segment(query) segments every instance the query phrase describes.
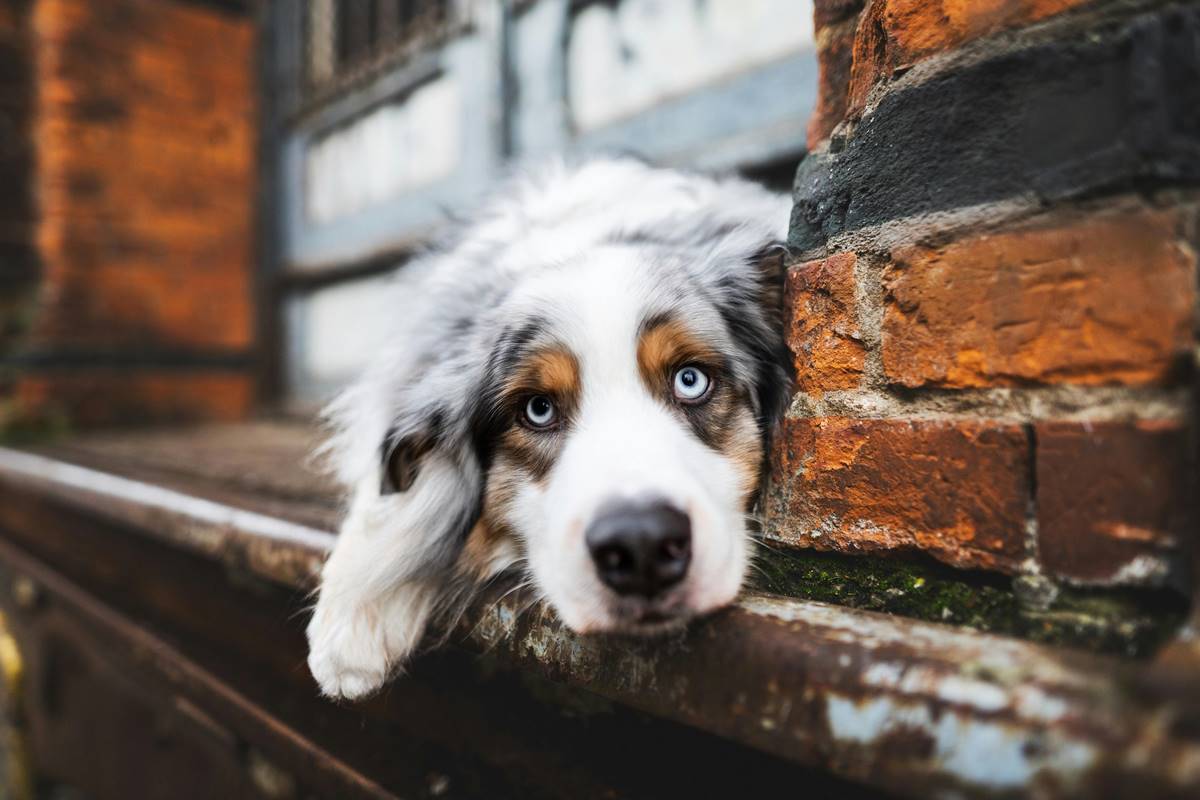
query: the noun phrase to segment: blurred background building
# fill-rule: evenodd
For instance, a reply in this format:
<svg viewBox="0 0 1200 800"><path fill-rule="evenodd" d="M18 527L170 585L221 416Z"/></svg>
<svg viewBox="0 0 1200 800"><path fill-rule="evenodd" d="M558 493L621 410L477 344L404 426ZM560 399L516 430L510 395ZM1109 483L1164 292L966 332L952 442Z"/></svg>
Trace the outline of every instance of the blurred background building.
<svg viewBox="0 0 1200 800"><path fill-rule="evenodd" d="M510 165L558 154L625 151L673 165L741 171L786 190L802 152L817 85L811 2L760 0L743 2L428 0L322 0L274 3L11 0L3 3L3 169L8 191L4 204L3 424L12 430L129 421L237 418L264 404L311 410L360 366L386 314L383 277L455 210L466 210Z"/></svg>
<svg viewBox="0 0 1200 800"><path fill-rule="evenodd" d="M673 165L745 171L790 188L817 86L811 2L756 0L748 2L592 2L469 0L397 0L381 2L320 1L277 5L271 24L277 36L272 116L278 122L280 249L276 265L282 285L288 397L306 402L323 396L358 367L377 333L362 321L386 319L378 272L393 267L453 209L467 209L511 163L593 151L628 152Z"/></svg>

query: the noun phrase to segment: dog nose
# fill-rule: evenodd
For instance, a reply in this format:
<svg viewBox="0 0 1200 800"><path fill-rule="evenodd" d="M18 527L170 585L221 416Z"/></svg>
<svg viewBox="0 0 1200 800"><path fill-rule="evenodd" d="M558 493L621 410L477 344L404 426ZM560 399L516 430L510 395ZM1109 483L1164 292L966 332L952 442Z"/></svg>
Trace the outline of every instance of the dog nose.
<svg viewBox="0 0 1200 800"><path fill-rule="evenodd" d="M648 503L623 503L603 509L585 531L585 539L601 580L618 594L651 597L680 581L686 573L691 557L691 529L689 516L665 502L655 501Z"/></svg>

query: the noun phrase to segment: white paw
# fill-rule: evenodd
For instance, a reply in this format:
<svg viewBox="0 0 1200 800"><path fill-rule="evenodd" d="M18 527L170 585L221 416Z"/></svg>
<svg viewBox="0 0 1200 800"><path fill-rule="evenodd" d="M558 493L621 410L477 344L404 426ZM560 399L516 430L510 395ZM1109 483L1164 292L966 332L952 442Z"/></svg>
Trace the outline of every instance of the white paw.
<svg viewBox="0 0 1200 800"><path fill-rule="evenodd" d="M329 697L356 700L375 692L386 682L391 667L383 633L376 624L370 624L378 617L359 610L339 613L319 605L307 630L310 648L308 665L323 694Z"/></svg>
<svg viewBox="0 0 1200 800"><path fill-rule="evenodd" d="M353 667L340 663L329 654L313 651L308 657L308 665L323 694L334 699L358 700L376 692L387 679L387 669Z"/></svg>

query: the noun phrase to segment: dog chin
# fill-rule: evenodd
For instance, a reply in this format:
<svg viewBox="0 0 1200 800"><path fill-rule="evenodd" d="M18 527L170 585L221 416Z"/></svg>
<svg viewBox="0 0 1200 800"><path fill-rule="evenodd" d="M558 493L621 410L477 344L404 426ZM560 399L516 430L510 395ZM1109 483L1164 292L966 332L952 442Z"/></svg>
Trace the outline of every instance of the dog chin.
<svg viewBox="0 0 1200 800"><path fill-rule="evenodd" d="M567 623L575 632L583 634L622 635L652 637L680 631L692 621L711 612L693 609L677 600L634 601L622 598L608 604L602 613L578 625Z"/></svg>
<svg viewBox="0 0 1200 800"><path fill-rule="evenodd" d="M618 620L611 630L612 633L636 636L655 637L679 631L685 628L689 622L696 618L694 614L684 613L678 613L666 615L655 612L648 612L640 616Z"/></svg>

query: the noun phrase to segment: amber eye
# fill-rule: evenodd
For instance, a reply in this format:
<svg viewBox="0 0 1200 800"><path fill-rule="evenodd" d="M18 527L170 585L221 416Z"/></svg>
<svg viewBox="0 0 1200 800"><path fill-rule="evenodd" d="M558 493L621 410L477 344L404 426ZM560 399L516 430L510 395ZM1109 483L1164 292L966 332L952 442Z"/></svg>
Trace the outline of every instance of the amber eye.
<svg viewBox="0 0 1200 800"><path fill-rule="evenodd" d="M697 367L693 366L685 366L676 371L674 376L673 387L674 394L677 399L684 402L696 402L705 396L709 389L711 382L707 374Z"/></svg>
<svg viewBox="0 0 1200 800"><path fill-rule="evenodd" d="M527 423L533 428L549 428L556 422L558 415L554 402L547 395L535 395L528 400L524 408L524 416Z"/></svg>

